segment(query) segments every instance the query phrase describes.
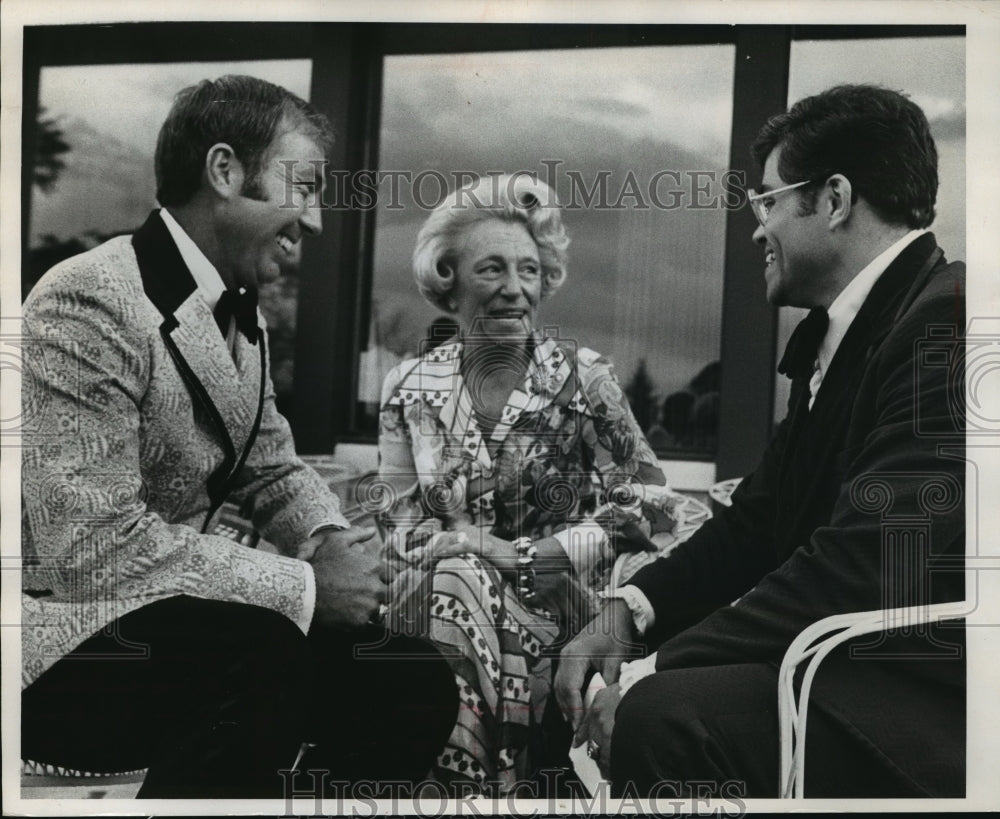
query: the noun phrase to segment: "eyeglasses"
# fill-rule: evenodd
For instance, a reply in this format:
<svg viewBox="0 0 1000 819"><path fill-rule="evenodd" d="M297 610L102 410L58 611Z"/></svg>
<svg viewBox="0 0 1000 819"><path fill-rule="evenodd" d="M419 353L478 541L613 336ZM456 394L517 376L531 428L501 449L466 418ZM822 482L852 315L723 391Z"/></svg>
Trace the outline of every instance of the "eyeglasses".
<svg viewBox="0 0 1000 819"><path fill-rule="evenodd" d="M814 180L807 180L759 193L752 189L748 189L748 202L761 227L765 225L768 217L771 204L767 202L767 198L810 184Z"/></svg>

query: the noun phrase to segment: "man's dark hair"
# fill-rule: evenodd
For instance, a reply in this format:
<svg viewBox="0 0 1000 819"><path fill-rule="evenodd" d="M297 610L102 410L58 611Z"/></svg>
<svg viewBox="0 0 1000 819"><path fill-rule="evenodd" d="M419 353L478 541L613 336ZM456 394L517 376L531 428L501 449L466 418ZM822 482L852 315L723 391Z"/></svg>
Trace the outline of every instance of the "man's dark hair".
<svg viewBox="0 0 1000 819"><path fill-rule="evenodd" d="M207 152L212 145L222 142L229 144L246 170L245 195L260 198L260 175L264 154L284 124L309 136L326 154L333 142L333 130L327 118L302 99L281 87L254 77L228 74L216 80L204 80L179 92L158 136L155 159L158 202L163 206L183 205L192 198L200 186Z"/></svg>
<svg viewBox="0 0 1000 819"><path fill-rule="evenodd" d="M841 85L797 102L789 111L770 118L761 130L751 148L754 159L761 168L773 150L780 147L779 176L788 184L808 180L819 183L839 172L851 182L853 194L863 199L881 219L891 224L920 228L929 226L934 218L938 183L936 147L923 111L905 95L875 85Z"/></svg>

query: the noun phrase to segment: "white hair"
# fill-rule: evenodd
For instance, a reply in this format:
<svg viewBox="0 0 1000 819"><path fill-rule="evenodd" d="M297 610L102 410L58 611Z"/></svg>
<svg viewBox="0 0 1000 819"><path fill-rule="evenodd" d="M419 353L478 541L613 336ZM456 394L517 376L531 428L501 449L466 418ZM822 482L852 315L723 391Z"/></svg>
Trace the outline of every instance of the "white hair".
<svg viewBox="0 0 1000 819"><path fill-rule="evenodd" d="M430 304L450 313L455 311L448 295L455 284L455 266L459 243L464 230L479 222L492 218L524 224L537 247L542 274L542 298L552 295L563 283L566 276L567 247L569 243L561 218L561 210L552 187L524 173L512 175L491 175L452 192L430 214L419 232L413 255L413 271L419 291Z"/></svg>

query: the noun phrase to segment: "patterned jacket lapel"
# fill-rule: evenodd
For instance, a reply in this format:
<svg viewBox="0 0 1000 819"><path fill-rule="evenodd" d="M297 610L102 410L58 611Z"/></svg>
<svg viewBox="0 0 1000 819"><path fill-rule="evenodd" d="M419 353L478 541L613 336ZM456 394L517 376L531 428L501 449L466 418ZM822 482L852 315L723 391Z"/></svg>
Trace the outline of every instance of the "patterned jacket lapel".
<svg viewBox="0 0 1000 819"><path fill-rule="evenodd" d="M228 437L235 453L242 452L247 443L257 413L261 379L259 346L252 345L241 335L237 333L236 362L231 354L208 307L199 292L195 291L172 313L177 324L165 333L174 346L171 352L175 358L180 357L191 378L198 382L199 388L217 414L222 434Z"/></svg>
<svg viewBox="0 0 1000 819"><path fill-rule="evenodd" d="M186 383L215 423L227 458L220 471L227 479L252 444L261 410L263 366L266 366L266 337L259 316L258 345L253 345L238 335L235 363L207 304L204 300L158 212L153 212L132 239L145 292L164 318L160 328L162 337Z"/></svg>

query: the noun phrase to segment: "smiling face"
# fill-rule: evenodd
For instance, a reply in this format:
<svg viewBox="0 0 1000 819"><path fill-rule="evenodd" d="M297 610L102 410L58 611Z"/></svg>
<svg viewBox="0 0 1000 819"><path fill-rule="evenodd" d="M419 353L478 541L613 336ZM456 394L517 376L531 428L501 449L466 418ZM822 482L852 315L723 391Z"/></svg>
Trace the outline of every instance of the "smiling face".
<svg viewBox="0 0 1000 819"><path fill-rule="evenodd" d="M254 287L275 281L283 271L296 268L301 257L301 239L304 234L318 235L323 230L319 211L324 153L311 137L301 132L282 127L264 155L258 180L244 180L241 192L228 203L222 239L222 262L219 273L232 285Z"/></svg>
<svg viewBox="0 0 1000 819"><path fill-rule="evenodd" d="M537 247L527 228L521 223L489 218L465 229L458 243L455 267L455 285L451 294L457 306L455 311L464 331L493 338L524 338L533 329L537 308L541 298L542 276Z"/></svg>
<svg viewBox="0 0 1000 819"><path fill-rule="evenodd" d="M804 213L802 207L803 197L809 197L810 186L779 193L772 198L764 196L762 200L769 208L766 224L754 230L753 240L765 247L765 270L766 296L769 303L778 306L812 307L821 305L820 299L825 287L827 265L824 261L824 253L829 237L819 207L812 213ZM782 180L778 173L781 147L773 150L765 162L761 192L777 189L802 180Z"/></svg>

